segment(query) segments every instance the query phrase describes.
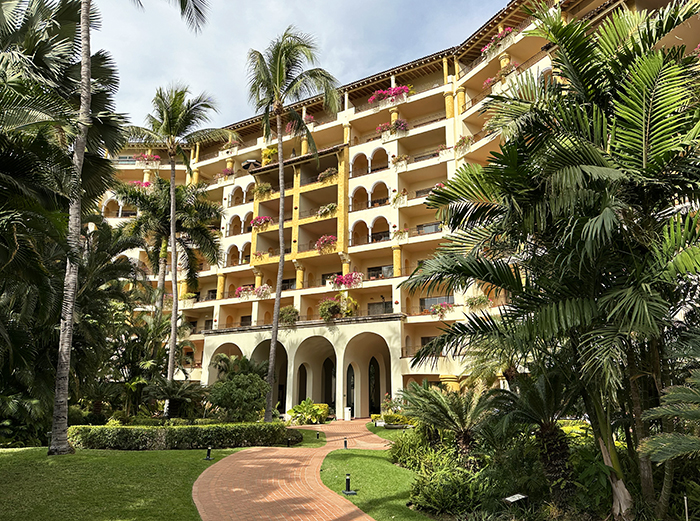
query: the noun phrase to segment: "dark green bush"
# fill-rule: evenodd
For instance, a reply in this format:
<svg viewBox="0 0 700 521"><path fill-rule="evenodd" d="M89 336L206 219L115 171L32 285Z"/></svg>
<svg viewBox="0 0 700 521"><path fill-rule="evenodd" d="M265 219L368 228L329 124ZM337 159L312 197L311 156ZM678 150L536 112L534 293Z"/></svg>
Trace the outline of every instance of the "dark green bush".
<svg viewBox="0 0 700 521"><path fill-rule="evenodd" d="M222 424L221 420L220 420L213 418L199 418L194 420L194 425L207 425Z"/></svg>
<svg viewBox="0 0 700 521"><path fill-rule="evenodd" d="M69 429L68 435L70 443L76 448L89 449L142 450L201 449L210 446L214 448L226 448L256 446L268 446L287 443L287 439L291 438L293 443L298 443L303 438L301 434L285 427L283 423L240 423L236 424L149 427L145 426L76 426Z"/></svg>
<svg viewBox="0 0 700 521"><path fill-rule="evenodd" d="M425 469L419 472L412 486L410 498L412 502L419 508L439 514L445 513L456 514L475 510L480 504L480 499L486 489L487 482L481 478L480 474L448 462L440 451L432 451L428 453L428 459L434 458L440 461L429 462Z"/></svg>
<svg viewBox="0 0 700 521"><path fill-rule="evenodd" d="M383 420L388 424L399 425L403 425L416 424L413 418L400 414L383 414Z"/></svg>
<svg viewBox="0 0 700 521"><path fill-rule="evenodd" d="M418 429L411 429L399 436L392 444L390 450L390 455L393 462L398 464L403 467L413 470L418 470L423 459L428 451L431 450L423 434L422 430Z"/></svg>
<svg viewBox="0 0 700 521"><path fill-rule="evenodd" d="M177 426L192 425L192 421L189 420L184 418L171 418L167 420L162 424L169 426Z"/></svg>
<svg viewBox="0 0 700 521"><path fill-rule="evenodd" d="M226 421L241 422L249 422L256 421L265 406L265 397L270 388L268 384L257 374L236 374L228 379L217 382L211 389L210 400L212 404L226 410Z"/></svg>
<svg viewBox="0 0 700 521"><path fill-rule="evenodd" d="M88 423L84 411L77 406L69 406L68 411L68 425L83 425Z"/></svg>
<svg viewBox="0 0 700 521"><path fill-rule="evenodd" d="M134 426L159 426L163 425L163 420L158 418L154 418L141 416L138 416L131 419L128 424Z"/></svg>

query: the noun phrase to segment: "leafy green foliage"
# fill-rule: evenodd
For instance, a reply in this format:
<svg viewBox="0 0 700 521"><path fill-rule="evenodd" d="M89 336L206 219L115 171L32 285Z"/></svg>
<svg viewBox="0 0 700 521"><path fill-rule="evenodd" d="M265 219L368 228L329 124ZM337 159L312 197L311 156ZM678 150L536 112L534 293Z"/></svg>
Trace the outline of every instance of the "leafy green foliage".
<svg viewBox="0 0 700 521"><path fill-rule="evenodd" d="M69 429L69 441L77 448L90 449L137 450L160 450L183 449L222 448L256 446L269 446L277 444L285 444L289 437L297 444L303 436L292 429L286 429L282 423L238 423L233 424L178 426L142 427L120 426L74 426Z"/></svg>
<svg viewBox="0 0 700 521"><path fill-rule="evenodd" d="M281 324L288 326L294 326L299 319L300 315L299 311L292 305L288 305L290 306L285 306L280 309L279 319Z"/></svg>
<svg viewBox="0 0 700 521"><path fill-rule="evenodd" d="M223 409L226 415L227 420L236 422L245 421L249 422L259 420L260 413L265 407L265 396L269 389L269 385L257 374L251 373L249 374L235 374L226 380L220 381L212 386L209 398L212 404Z"/></svg>
<svg viewBox="0 0 700 521"><path fill-rule="evenodd" d="M299 425L307 425L311 424L324 423L328 415L329 407L327 404L315 404L311 398L307 398L287 412L291 417L291 423Z"/></svg>

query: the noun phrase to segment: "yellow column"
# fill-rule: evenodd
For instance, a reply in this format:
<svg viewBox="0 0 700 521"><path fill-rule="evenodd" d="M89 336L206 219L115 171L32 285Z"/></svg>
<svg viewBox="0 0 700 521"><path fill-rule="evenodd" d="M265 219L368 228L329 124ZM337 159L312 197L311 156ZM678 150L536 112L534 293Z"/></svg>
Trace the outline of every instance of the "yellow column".
<svg viewBox="0 0 700 521"><path fill-rule="evenodd" d="M448 61L447 57L443 57L443 68L444 84L446 85L448 82L449 73L448 68Z"/></svg>
<svg viewBox="0 0 700 521"><path fill-rule="evenodd" d="M189 290L188 285L186 281L181 281L183 282L179 283L178 294L179 298L182 299L182 295L186 293L189 293Z"/></svg>
<svg viewBox="0 0 700 521"><path fill-rule="evenodd" d="M342 261L342 273L343 275L347 275L350 271L350 262L349 258L343 258Z"/></svg>
<svg viewBox="0 0 700 521"><path fill-rule="evenodd" d="M198 142L195 147L195 158L194 156L195 162L199 162L200 154L200 145Z"/></svg>
<svg viewBox="0 0 700 521"><path fill-rule="evenodd" d="M453 96L451 92L445 92L444 94L445 104L446 118L449 119L454 117L454 100Z"/></svg>
<svg viewBox="0 0 700 521"><path fill-rule="evenodd" d="M305 155L307 154L309 149L308 140L305 134L301 139L301 155Z"/></svg>
<svg viewBox="0 0 700 521"><path fill-rule="evenodd" d="M151 171L147 169L146 168L143 172L143 183L150 182L151 176Z"/></svg>
<svg viewBox="0 0 700 521"><path fill-rule="evenodd" d="M347 252L349 236L348 223L349 176L349 147L346 147L337 154L338 162L337 189L338 191L337 196L338 206L336 213L338 227L337 231L338 243L338 251Z"/></svg>
<svg viewBox="0 0 700 521"><path fill-rule="evenodd" d="M302 289L304 288L304 284L305 268L299 264L295 263L296 273L296 289Z"/></svg>
<svg viewBox="0 0 700 521"><path fill-rule="evenodd" d="M458 79L460 70L459 61L457 57L455 55L454 60L454 73L455 79Z"/></svg>
<svg viewBox="0 0 700 521"><path fill-rule="evenodd" d="M457 110L459 114L463 113L465 105L465 89L463 86L459 86L457 90Z"/></svg>
<svg viewBox="0 0 700 521"><path fill-rule="evenodd" d="M399 245L392 246L393 262L393 273L394 277L402 277L402 259L401 246Z"/></svg>
<svg viewBox="0 0 700 521"><path fill-rule="evenodd" d="M255 276L255 286L256 288L261 286L263 282L263 275L262 271L258 268L253 268L252 270Z"/></svg>
<svg viewBox="0 0 700 521"><path fill-rule="evenodd" d="M234 170L234 160L231 158L227 158L226 161L226 168L232 171Z"/></svg>
<svg viewBox="0 0 700 521"><path fill-rule="evenodd" d="M397 107L394 107L390 108L391 123L394 123L398 118L399 120L399 111Z"/></svg>
<svg viewBox="0 0 700 521"><path fill-rule="evenodd" d="M345 123L343 124L344 134L344 143L349 144L350 144L351 132L351 124L349 123Z"/></svg>
<svg viewBox="0 0 700 521"><path fill-rule="evenodd" d="M509 65L511 61L511 57L508 53L504 53L499 56L499 60L501 68L502 69Z"/></svg>
<svg viewBox="0 0 700 521"><path fill-rule="evenodd" d="M199 183L199 169L193 169L192 172L191 184L195 184Z"/></svg>
<svg viewBox="0 0 700 521"><path fill-rule="evenodd" d="M223 298L224 298L225 287L226 275L223 273L219 273L217 276L217 294L216 298L219 300Z"/></svg>
<svg viewBox="0 0 700 521"><path fill-rule="evenodd" d="M188 185L192 184L192 176L190 172L188 171L186 174L186 185Z"/></svg>
<svg viewBox="0 0 700 521"><path fill-rule="evenodd" d="M458 377L454 375L439 375L440 382L444 384L447 389L451 391L458 392L460 391L460 386Z"/></svg>

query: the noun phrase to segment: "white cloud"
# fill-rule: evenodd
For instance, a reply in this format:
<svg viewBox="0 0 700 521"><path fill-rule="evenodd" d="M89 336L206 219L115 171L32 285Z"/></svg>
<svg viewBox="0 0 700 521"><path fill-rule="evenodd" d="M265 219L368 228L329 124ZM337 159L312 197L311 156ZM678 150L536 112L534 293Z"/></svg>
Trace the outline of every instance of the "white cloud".
<svg viewBox="0 0 700 521"><path fill-rule="evenodd" d="M150 101L157 88L178 80L190 86L192 93L206 91L216 99L220 112L213 119L212 124L223 126L253 115L247 97L246 57L250 48L262 50L290 24L317 37L320 53L321 65L337 77L341 83L347 83L438 51L460 43L505 5L507 0L485 2L476 0L431 2L405 0L401 3L387 3L365 0L342 2L335 0L260 0L256 2L213 0L207 24L201 34L195 34L188 29L175 8L162 1L147 1L142 12L126 1L110 2L103 0L97 3L103 15L102 31L93 33L93 51L101 47L112 53L119 67L121 86L117 99L119 111L129 114L134 123L142 125L144 117L150 110Z"/></svg>

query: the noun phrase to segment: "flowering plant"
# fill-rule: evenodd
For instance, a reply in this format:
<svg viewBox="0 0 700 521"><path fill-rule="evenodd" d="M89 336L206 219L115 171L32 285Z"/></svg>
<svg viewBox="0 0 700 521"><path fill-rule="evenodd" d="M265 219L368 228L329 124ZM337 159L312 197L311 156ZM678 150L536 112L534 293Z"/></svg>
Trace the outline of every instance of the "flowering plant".
<svg viewBox="0 0 700 521"><path fill-rule="evenodd" d="M391 126L391 130L395 132L402 131L408 131L408 122L404 119L399 118L393 122Z"/></svg>
<svg viewBox="0 0 700 521"><path fill-rule="evenodd" d="M325 298L319 302L318 308L320 317L326 322L329 322L341 314L341 305L339 299L335 297L331 297L329 298Z"/></svg>
<svg viewBox="0 0 700 521"><path fill-rule="evenodd" d="M493 305L493 301L485 295L481 295L474 297L467 297L465 300L465 304L468 308L472 310L476 310L484 308L484 307Z"/></svg>
<svg viewBox="0 0 700 521"><path fill-rule="evenodd" d="M255 251L257 252L253 252L253 258L257 260L261 260L264 257L265 253L266 252L260 251Z"/></svg>
<svg viewBox="0 0 700 521"><path fill-rule="evenodd" d="M272 292L272 288L268 284L264 284L254 289L253 292L255 296L256 297L260 299L265 299L269 298Z"/></svg>
<svg viewBox="0 0 700 521"><path fill-rule="evenodd" d="M398 155L392 155L391 159L392 165L396 166L398 164L404 162L408 162L409 158L409 156L405 154L400 154Z"/></svg>
<svg viewBox="0 0 700 521"><path fill-rule="evenodd" d="M234 297L237 298L248 298L253 294L254 288L249 285L245 285L247 286L242 286L237 288L234 293Z"/></svg>
<svg viewBox="0 0 700 521"><path fill-rule="evenodd" d="M333 289L340 289L342 286L349 289L358 287L362 284L363 278L363 274L360 272L354 271L344 275L337 275L332 281L332 285Z"/></svg>
<svg viewBox="0 0 700 521"><path fill-rule="evenodd" d="M481 50L482 55L487 53L488 51L496 46L508 36L515 33L513 27L506 27L504 30L494 35L491 39Z"/></svg>
<svg viewBox="0 0 700 521"><path fill-rule="evenodd" d="M394 102L401 96L406 95L410 93L410 86L397 86L395 87L391 87L386 90L376 90L373 94L368 100L369 105L380 101L387 100Z"/></svg>
<svg viewBox="0 0 700 521"><path fill-rule="evenodd" d="M142 188L147 188L151 186L151 183L147 181L146 182L136 181L132 181L129 183L135 186L135 187Z"/></svg>
<svg viewBox="0 0 700 521"><path fill-rule="evenodd" d="M252 228L256 230L261 229L269 225L273 221L272 217L268 216L259 216L252 219L250 225L251 223Z"/></svg>
<svg viewBox="0 0 700 521"><path fill-rule="evenodd" d="M460 149L472 144L473 144L474 140L473 136L468 136L470 137L464 136L462 134L455 144L455 149Z"/></svg>
<svg viewBox="0 0 700 521"><path fill-rule="evenodd" d="M393 231L392 237L395 239L402 239L407 237L408 235L409 230L408 228L404 228L402 229L398 229Z"/></svg>
<svg viewBox="0 0 700 521"><path fill-rule="evenodd" d="M258 197L262 197L272 192L272 184L265 182L257 183L253 189L254 195Z"/></svg>
<svg viewBox="0 0 700 521"><path fill-rule="evenodd" d="M321 172L318 176L317 181L321 182L334 176L339 172L336 168L331 167Z"/></svg>
<svg viewBox="0 0 700 521"><path fill-rule="evenodd" d="M306 114L308 115L304 116L304 122L308 124L309 123L313 123L314 121L314 116L310 114Z"/></svg>
<svg viewBox="0 0 700 521"><path fill-rule="evenodd" d="M483 88L486 89L488 88L498 81L502 80L508 76L508 75L517 70L520 65L516 62L511 62L501 69L494 77L486 79L483 84Z"/></svg>
<svg viewBox="0 0 700 521"><path fill-rule="evenodd" d="M156 155L142 153L140 154L134 155L133 158L135 161L144 162L151 162L160 161L160 156Z"/></svg>
<svg viewBox="0 0 700 521"><path fill-rule="evenodd" d="M233 170L228 168L224 168L221 172L217 173L214 175L214 179L221 179L233 174Z"/></svg>
<svg viewBox="0 0 700 521"><path fill-rule="evenodd" d="M444 188L446 186L442 183L436 183L433 188L433 190L440 189Z"/></svg>
<svg viewBox="0 0 700 521"><path fill-rule="evenodd" d="M322 251L328 248L334 247L337 242L337 237L333 235L322 235L317 241L315 245L315 249L316 249L318 253L322 253Z"/></svg>
<svg viewBox="0 0 700 521"><path fill-rule="evenodd" d="M379 133L388 132L392 130L392 124L390 123L380 123L376 128L376 132Z"/></svg>
<svg viewBox="0 0 700 521"><path fill-rule="evenodd" d="M446 314L454 308L454 304L443 302L442 303L434 304L430 308L430 312L432 316L437 316L441 319L444 319Z"/></svg>
<svg viewBox="0 0 700 521"><path fill-rule="evenodd" d="M438 146L437 149L438 152L442 152L447 150L450 148L445 145L447 144L442 144Z"/></svg>
<svg viewBox="0 0 700 521"><path fill-rule="evenodd" d="M321 206L317 211L316 213L317 217L323 217L331 214L336 211L337 207L337 203L329 203L329 204Z"/></svg>

